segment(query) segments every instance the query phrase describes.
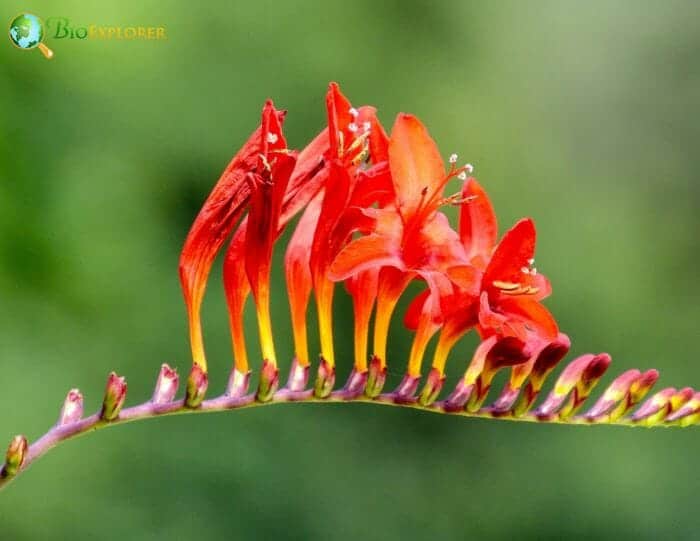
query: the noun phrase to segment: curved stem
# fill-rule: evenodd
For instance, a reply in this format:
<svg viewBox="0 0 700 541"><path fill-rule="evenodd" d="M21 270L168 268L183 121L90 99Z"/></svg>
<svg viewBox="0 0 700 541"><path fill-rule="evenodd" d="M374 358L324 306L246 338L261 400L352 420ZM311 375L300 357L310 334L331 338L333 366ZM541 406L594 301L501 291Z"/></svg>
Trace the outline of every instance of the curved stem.
<svg viewBox="0 0 700 541"><path fill-rule="evenodd" d="M431 412L477 418L495 418L514 421L556 423L560 424L593 424L581 416L563 420L556 417L542 418L530 413L518 417L511 415L501 415L488 408L483 408L476 412L446 408L444 400L428 405L421 405L417 401L395 393L383 394L373 398L344 390L336 390L327 398L322 399L314 396L313 390L295 391L281 389L276 392L269 401L263 402L257 401L254 392L241 397L232 397L225 395L203 401L198 408L187 407L183 399L164 404L155 404L150 401L138 405L123 409L118 417L111 421L105 421L97 413L72 423L55 426L29 446L28 452L22 465L14 475L7 475L4 464L0 472L0 490L28 468L32 463L50 450L63 442L103 428L120 425L125 423L168 415L199 414L294 402L301 403L356 402L400 406ZM639 426L629 419L621 418L615 421L608 421L604 424L630 426Z"/></svg>

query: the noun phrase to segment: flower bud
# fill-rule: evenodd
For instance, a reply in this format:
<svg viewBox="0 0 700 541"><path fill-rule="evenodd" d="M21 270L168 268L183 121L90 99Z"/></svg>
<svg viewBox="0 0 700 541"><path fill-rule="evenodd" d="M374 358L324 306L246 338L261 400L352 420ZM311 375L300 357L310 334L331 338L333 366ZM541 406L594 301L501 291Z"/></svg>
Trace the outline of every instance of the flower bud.
<svg viewBox="0 0 700 541"><path fill-rule="evenodd" d="M171 368L169 365L164 363L161 367L152 398L152 402L155 404L165 404L173 401L178 389L179 379L176 369Z"/></svg>
<svg viewBox="0 0 700 541"><path fill-rule="evenodd" d="M444 402L444 407L445 411L450 412L459 411L464 409L467 402L470 398L474 390L475 386L474 384L469 384L465 382L464 378L459 380L459 381L454 390Z"/></svg>
<svg viewBox="0 0 700 541"><path fill-rule="evenodd" d="M4 467L1 473L2 477L14 476L22 466L26 458L28 447L27 439L21 435L17 435L11 440L6 453L6 459Z"/></svg>
<svg viewBox="0 0 700 541"><path fill-rule="evenodd" d="M419 403L423 406L429 406L436 401L442 389L446 377L438 370L432 367L427 377L425 385L423 388L419 397Z"/></svg>
<svg viewBox="0 0 700 541"><path fill-rule="evenodd" d="M382 367L379 357L373 356L370 360L368 368L367 383L365 389L365 394L370 398L375 398L380 394L384 386L386 379L386 366Z"/></svg>
<svg viewBox="0 0 700 541"><path fill-rule="evenodd" d="M117 418L124 403L127 390L126 378L118 376L114 371L108 377L100 418L106 421L111 421Z"/></svg>
<svg viewBox="0 0 700 541"><path fill-rule="evenodd" d="M185 405L190 408L195 408L199 407L204 399L208 385L208 375L198 363L193 364L187 383Z"/></svg>
<svg viewBox="0 0 700 541"><path fill-rule="evenodd" d="M261 402L266 402L270 400L278 388L279 382L279 371L275 363L265 359L263 363L260 375L260 379L256 399Z"/></svg>
<svg viewBox="0 0 700 541"><path fill-rule="evenodd" d="M309 367L299 364L298 360L295 356L291 366L287 383L287 389L294 392L303 391L306 387L308 381Z"/></svg>
<svg viewBox="0 0 700 541"><path fill-rule="evenodd" d="M242 397L247 393L249 385L251 374L250 370L244 373L238 370L234 367L230 374L226 394L228 396L234 398Z"/></svg>
<svg viewBox="0 0 700 541"><path fill-rule="evenodd" d="M317 376L314 387L314 395L318 398L327 398L332 392L335 382L335 367L330 365L325 358L321 357L318 369Z"/></svg>
<svg viewBox="0 0 700 541"><path fill-rule="evenodd" d="M359 396L363 393L367 381L368 373L366 370L363 372L358 372L354 367L343 389L343 394L346 399L355 398Z"/></svg>
<svg viewBox="0 0 700 541"><path fill-rule="evenodd" d="M420 377L413 376L406 374L394 392L394 401L398 403L411 403L415 401L415 392L418 386L420 379Z"/></svg>
<svg viewBox="0 0 700 541"><path fill-rule="evenodd" d="M83 414L83 397L78 389L73 389L68 392L57 423L60 426L71 424L80 420Z"/></svg>

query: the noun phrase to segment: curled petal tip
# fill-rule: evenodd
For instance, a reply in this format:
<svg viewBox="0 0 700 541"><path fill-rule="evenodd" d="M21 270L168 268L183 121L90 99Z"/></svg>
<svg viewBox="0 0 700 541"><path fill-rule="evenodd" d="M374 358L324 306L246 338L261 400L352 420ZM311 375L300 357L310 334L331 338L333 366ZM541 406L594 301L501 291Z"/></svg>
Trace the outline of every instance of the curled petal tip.
<svg viewBox="0 0 700 541"><path fill-rule="evenodd" d="M61 411L57 425L62 426L76 422L82 418L83 412L83 397L78 389L73 389L68 392Z"/></svg>
<svg viewBox="0 0 700 541"><path fill-rule="evenodd" d="M187 382L185 402L185 405L190 408L196 408L200 406L204 399L208 386L208 375L199 364L193 364Z"/></svg>
<svg viewBox="0 0 700 541"><path fill-rule="evenodd" d="M118 376L114 371L108 377L102 408L100 415L101 419L108 421L112 421L118 417L125 400L127 389L126 378Z"/></svg>

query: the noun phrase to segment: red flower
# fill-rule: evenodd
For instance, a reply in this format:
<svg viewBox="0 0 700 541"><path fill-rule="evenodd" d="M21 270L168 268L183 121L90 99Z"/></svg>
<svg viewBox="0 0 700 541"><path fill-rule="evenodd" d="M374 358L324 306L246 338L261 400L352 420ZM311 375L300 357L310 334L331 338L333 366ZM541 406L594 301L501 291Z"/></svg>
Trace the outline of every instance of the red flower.
<svg viewBox="0 0 700 541"><path fill-rule="evenodd" d="M449 172L445 172L443 162L436 145L421 122L412 115L400 114L392 130L388 151L388 156L395 197L393 204L380 208L368 208L363 212L375 222L371 233L353 241L338 254L330 268L330 278L337 281L345 280L365 270L380 268L377 298L377 311L374 330L374 355L378 358L381 369L386 365L386 343L391 316L398 300L408 283L418 275L426 281L431 290L438 293L436 298L444 298L444 293L453 289L448 274L453 267L465 267L467 262L458 236L451 228L445 215L437 211L446 201L443 197L444 188L449 179L462 173L464 169L451 168ZM411 357L409 373L416 373L422 352ZM436 304L430 307L434 316L439 317L440 307Z"/></svg>
<svg viewBox="0 0 700 541"><path fill-rule="evenodd" d="M334 257L364 220L361 213L353 212L354 205L383 193L373 189L378 182L368 182L376 177L377 169L361 171L359 165L371 156L373 160L381 159L386 137L376 118L374 109L369 107L355 109L335 84L331 84L326 99L328 118L329 147L324 156L324 170L325 186L308 205L288 246L285 262L295 338L295 349L297 361L304 366L308 364L306 337L306 314L310 292L314 291L318 316L322 358L333 368L335 362L332 331L332 306L335 284L328 278L328 269ZM361 311L365 306L357 306Z"/></svg>
<svg viewBox="0 0 700 541"><path fill-rule="evenodd" d="M265 151L270 123L270 118L274 117L276 125L280 126L285 114L274 109L272 102L268 100L263 111L263 123L252 135L228 165L202 207L189 232L180 257L179 274L188 313L191 348L194 362L206 370L206 358L203 344L200 317L200 310L213 260L243 212L251 194L252 186L248 181L248 174L256 170L258 166L260 154Z"/></svg>

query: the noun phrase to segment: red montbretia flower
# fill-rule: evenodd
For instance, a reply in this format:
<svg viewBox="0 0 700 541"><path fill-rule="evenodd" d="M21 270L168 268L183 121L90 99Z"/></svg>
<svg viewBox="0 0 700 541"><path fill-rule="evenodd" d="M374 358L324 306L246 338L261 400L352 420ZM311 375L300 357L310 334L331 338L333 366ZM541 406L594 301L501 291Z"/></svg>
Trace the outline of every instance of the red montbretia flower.
<svg viewBox="0 0 700 541"><path fill-rule="evenodd" d="M539 399L544 386L572 345L542 301L552 292L550 282L534 267L536 232L531 218L521 219L499 239L496 214L484 188L471 175L472 165L457 166L457 154L450 154L447 167L427 128L414 115L399 114L388 137L372 106L354 107L333 82L326 96L327 125L300 153L290 149L281 128L286 114L265 102L260 125L225 169L192 225L181 254L179 272L186 305L193 362L186 381L184 398L178 399L179 374L167 364L161 366L152 397L145 403L125 408L127 380L113 372L109 375L100 411L92 416L83 417L83 395L75 388L68 393L56 425L30 446L23 435L12 438L0 471L0 489L58 443L91 430L164 414L220 411L264 403L319 401L359 401L407 406L445 414L539 422L641 426L686 426L700 424L700 393L690 388L665 388L646 398L659 376L657 370L628 370L614 379L595 401L589 399L611 363L608 353L583 354L564 366L546 397ZM225 393L208 400L209 379L199 314L212 264L229 237L222 271L232 339L233 366ZM301 214L285 250L284 269L293 331L294 355L286 384L281 388L271 309L274 295L271 273L275 244L296 214ZM336 351L333 335L333 306L341 282L352 299L354 314L353 370L343 388L336 389ZM404 324L415 333L407 361L395 358L388 333L399 300L412 282L423 286L403 315ZM458 341L472 330L481 340L453 390L443 393L449 359ZM251 294L255 307L262 360L250 364L244 329L245 305ZM307 317L312 297L316 308L320 347L315 384L309 389L309 373L313 364L309 353ZM405 366L404 376L395 390L383 392L389 367ZM423 360L431 339L437 337L430 369L424 374ZM491 390L496 373L508 370L507 381L498 393ZM456 228L443 210L447 205L460 208ZM248 392L254 364L258 378L256 392ZM452 182L461 184L452 196L445 193Z"/></svg>
<svg viewBox="0 0 700 541"><path fill-rule="evenodd" d="M228 167L196 219L183 250L180 273L187 303L194 363L206 369L198 311L211 264L229 234L232 238L224 261L224 282L230 314L234 361L228 396L241 397L246 393L250 372L243 322L245 302L251 291L256 309L263 360L258 400L270 400L276 395L278 377L271 316L270 266L274 243L292 218L303 210L287 247L284 264L293 331L295 357L284 393L304 393L310 366L307 320L310 299L314 297L320 342L318 376L313 392L319 398L333 396L369 398L482 415L546 419L576 419L589 422L620 417L641 400L653 382L649 372L630 373L614 383L591 411L581 417L575 415L610 362L606 354L584 356L571 363L548 398L535 410L535 402L546 379L570 349L570 342L542 302L551 292L550 282L534 266L536 234L532 219L521 219L498 240L497 218L486 191L471 175L472 165L458 166L455 153L445 162L424 124L411 114L399 114L388 137L371 106L355 108L334 82L326 95L327 126L298 154L288 148L282 130L283 114L266 102L261 124ZM427 286L411 303L403 321L415 334L403 381L393 392L381 395L389 363L394 364L389 347L389 329L399 298L414 280ZM336 358L333 337L333 306L337 282L343 282L352 299L355 318L353 371L343 391L334 391ZM471 330L482 339L455 390L440 403L448 359L455 344ZM508 368L511 376L492 405L484 407L495 373ZM429 341L437 334L435 352L421 394L415 394L423 373L423 360ZM672 401L670 391L653 400L672 411L694 411L690 397L684 410L672 404L683 402L683 392ZM459 222L454 228L443 209L446 205L459 206ZM444 194L452 180L462 183L454 195Z"/></svg>

